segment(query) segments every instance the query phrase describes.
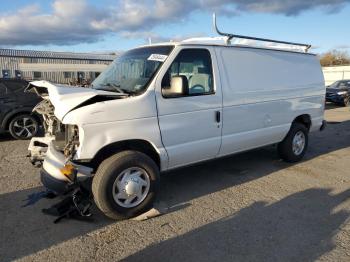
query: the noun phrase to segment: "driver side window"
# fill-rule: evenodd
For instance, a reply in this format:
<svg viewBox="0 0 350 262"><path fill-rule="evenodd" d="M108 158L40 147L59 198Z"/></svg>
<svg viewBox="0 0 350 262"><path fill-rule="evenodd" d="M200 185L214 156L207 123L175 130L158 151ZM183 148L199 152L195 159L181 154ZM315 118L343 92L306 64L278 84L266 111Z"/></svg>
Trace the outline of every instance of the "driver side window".
<svg viewBox="0 0 350 262"><path fill-rule="evenodd" d="M181 76L185 76L185 79L187 79L187 89L183 96L205 95L214 93L213 81L212 64L211 60L210 53L207 49L183 49L178 55L164 76L162 80L162 88L166 88L170 87L171 79L172 77Z"/></svg>

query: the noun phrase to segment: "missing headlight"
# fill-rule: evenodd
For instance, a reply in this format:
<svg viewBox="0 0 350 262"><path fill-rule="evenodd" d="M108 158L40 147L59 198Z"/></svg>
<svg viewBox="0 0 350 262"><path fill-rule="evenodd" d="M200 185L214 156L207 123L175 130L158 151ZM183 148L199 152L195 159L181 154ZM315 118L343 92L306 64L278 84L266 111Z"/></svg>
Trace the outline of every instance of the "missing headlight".
<svg viewBox="0 0 350 262"><path fill-rule="evenodd" d="M78 126L74 125L66 125L65 128L65 138L66 144L64 148L64 154L67 158L72 159L76 151L76 150L79 145L79 131Z"/></svg>

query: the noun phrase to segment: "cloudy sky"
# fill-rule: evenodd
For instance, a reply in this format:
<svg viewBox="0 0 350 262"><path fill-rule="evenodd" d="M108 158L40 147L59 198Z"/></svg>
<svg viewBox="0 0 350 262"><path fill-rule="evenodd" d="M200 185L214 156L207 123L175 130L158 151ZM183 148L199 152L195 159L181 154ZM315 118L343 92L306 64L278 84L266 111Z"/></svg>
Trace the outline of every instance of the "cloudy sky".
<svg viewBox="0 0 350 262"><path fill-rule="evenodd" d="M213 12L217 12L219 25L222 30L233 33L300 42L310 43L315 47L314 52L323 52L333 48L350 51L350 0L200 0L98 0L12 0L2 2L0 10L0 46L4 48L14 48L27 49L83 52L125 50L143 44L151 37L153 41L176 40L193 36L214 36L211 23L211 16Z"/></svg>

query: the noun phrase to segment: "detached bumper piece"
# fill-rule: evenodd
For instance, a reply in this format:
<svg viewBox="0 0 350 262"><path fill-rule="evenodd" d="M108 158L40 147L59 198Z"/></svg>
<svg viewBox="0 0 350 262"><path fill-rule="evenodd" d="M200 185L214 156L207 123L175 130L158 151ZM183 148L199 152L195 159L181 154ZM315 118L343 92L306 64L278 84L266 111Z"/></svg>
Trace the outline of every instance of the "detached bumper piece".
<svg viewBox="0 0 350 262"><path fill-rule="evenodd" d="M91 192L77 179L77 170L73 171L73 182L68 182L60 180L52 176L48 173L42 168L40 174L41 172L41 180L47 190L29 195L27 199L26 198L27 203L23 207L31 205L43 198L57 198L59 195L60 201L48 208L42 210L43 213L48 215L57 216L53 223L57 223L65 218L84 219L89 219L92 215L90 211L92 204L92 200L93 200Z"/></svg>
<svg viewBox="0 0 350 262"><path fill-rule="evenodd" d="M90 193L86 191L79 187L78 187L70 194L64 198L64 199L47 209L43 209L42 212L45 214L54 216L58 217L54 221L54 223L59 223L63 218L86 219L90 219L92 215L90 211L92 204L92 198Z"/></svg>
<svg viewBox="0 0 350 262"><path fill-rule="evenodd" d="M62 200L54 205L47 209L42 210L44 214L52 215L57 217L54 221L54 223L57 223L64 218L90 218L92 215L90 211L92 204L92 195L90 191L84 188L77 178L78 173L77 169L71 169L72 181L68 182L57 179L49 174L42 168L41 175L41 180L45 187L59 194L64 194L65 196Z"/></svg>
<svg viewBox="0 0 350 262"><path fill-rule="evenodd" d="M91 219L92 214L90 211L92 204L92 197L90 192L85 190L81 187L77 186L76 188L57 203L46 209L41 210L45 214L54 216L57 218L52 222L56 223L60 222L63 218L85 219ZM47 191L38 192L30 194L25 201L27 203L21 206L26 207L34 204L43 198L49 198L51 199L59 197L51 191L47 190Z"/></svg>

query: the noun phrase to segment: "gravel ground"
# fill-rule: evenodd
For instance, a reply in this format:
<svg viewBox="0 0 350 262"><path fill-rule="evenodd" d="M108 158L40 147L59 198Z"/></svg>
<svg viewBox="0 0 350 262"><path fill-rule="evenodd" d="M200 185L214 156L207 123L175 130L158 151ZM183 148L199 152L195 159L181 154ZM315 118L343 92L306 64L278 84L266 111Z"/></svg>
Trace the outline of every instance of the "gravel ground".
<svg viewBox="0 0 350 262"><path fill-rule="evenodd" d="M0 135L0 261L8 261L16 259L27 261L115 261L123 259L127 261L331 261L350 261L350 113L348 108L327 106L326 118L330 123L325 131L311 134L309 149L304 161L293 165L280 161L273 146L260 149L164 174L161 183L160 204L169 208L168 214L141 222L131 220L116 222L107 219L94 208L93 222L71 220L64 220L58 224L52 224L53 218L42 214L40 209L51 206L53 200L42 200L33 206L21 207L28 194L42 190L37 171L25 158L28 142L10 140L8 135Z"/></svg>

